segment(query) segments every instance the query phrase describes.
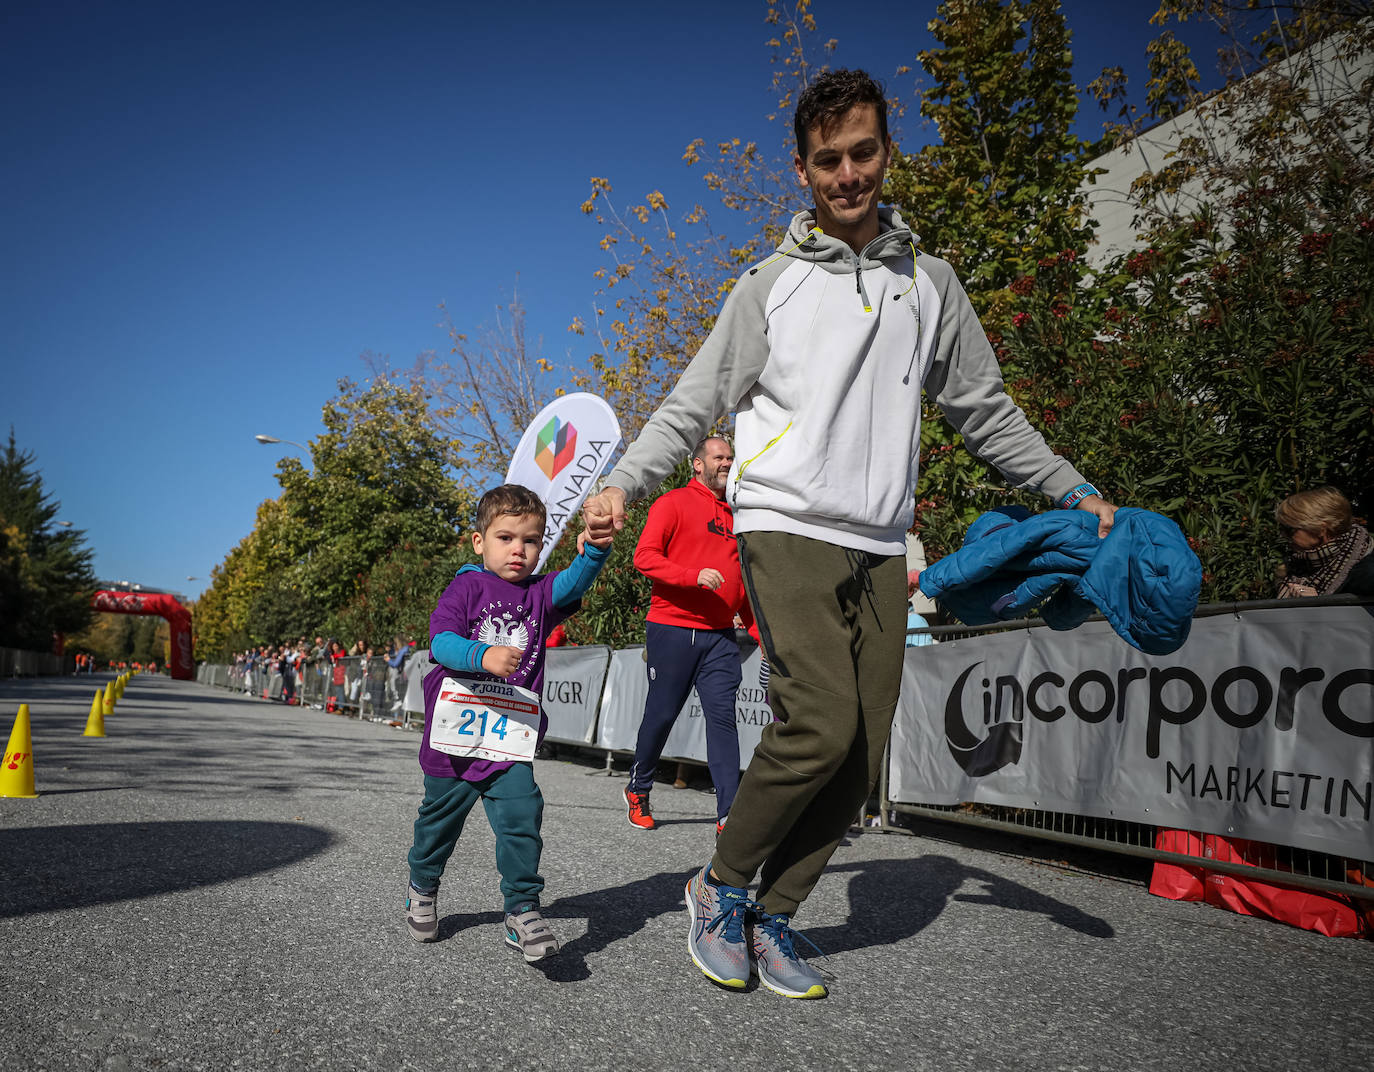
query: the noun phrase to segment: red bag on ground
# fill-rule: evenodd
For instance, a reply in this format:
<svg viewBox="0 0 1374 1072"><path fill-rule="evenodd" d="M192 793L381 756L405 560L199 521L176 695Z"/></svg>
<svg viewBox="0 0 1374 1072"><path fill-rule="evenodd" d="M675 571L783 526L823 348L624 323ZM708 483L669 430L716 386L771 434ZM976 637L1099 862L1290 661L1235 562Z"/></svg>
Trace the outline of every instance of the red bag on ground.
<svg viewBox="0 0 1374 1072"><path fill-rule="evenodd" d="M1179 900L1201 901L1220 908L1285 923L1333 937L1374 937L1364 906L1340 895L1298 889L1208 871L1205 867L1156 862L1149 889L1152 894ZM1200 861L1211 859L1279 870L1273 844L1170 829L1157 830L1156 849L1198 857Z"/></svg>

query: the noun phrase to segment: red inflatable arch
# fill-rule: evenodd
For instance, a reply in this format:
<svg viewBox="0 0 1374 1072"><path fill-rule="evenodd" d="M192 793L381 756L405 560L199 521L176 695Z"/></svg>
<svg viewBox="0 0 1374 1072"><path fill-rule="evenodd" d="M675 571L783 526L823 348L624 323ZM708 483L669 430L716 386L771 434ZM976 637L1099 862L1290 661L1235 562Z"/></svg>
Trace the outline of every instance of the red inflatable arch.
<svg viewBox="0 0 1374 1072"><path fill-rule="evenodd" d="M194 678L194 665L192 653L191 614L173 595L162 593L146 593L103 590L94 593L92 607L99 612L141 615L160 615L169 622L171 636L169 669L173 679L190 680Z"/></svg>

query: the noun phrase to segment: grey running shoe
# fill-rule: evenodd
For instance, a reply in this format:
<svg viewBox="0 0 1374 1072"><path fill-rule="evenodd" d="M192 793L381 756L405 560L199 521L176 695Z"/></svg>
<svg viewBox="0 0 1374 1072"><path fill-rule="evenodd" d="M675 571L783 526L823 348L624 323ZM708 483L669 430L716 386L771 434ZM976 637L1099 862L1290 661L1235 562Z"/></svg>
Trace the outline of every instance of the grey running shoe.
<svg viewBox="0 0 1374 1072"><path fill-rule="evenodd" d="M748 898L746 889L723 885L711 885L707 880L709 865L693 875L686 885L685 898L690 918L688 949L692 960L707 977L726 987L740 989L747 985L750 974L749 946L743 929L750 913L759 907Z"/></svg>
<svg viewBox="0 0 1374 1072"><path fill-rule="evenodd" d="M750 927L750 941L755 970L762 984L775 992L787 997L805 999L825 997L828 992L820 973L795 953L794 939L799 937L819 953L819 949L804 936L792 929L788 915L770 915L760 911Z"/></svg>
<svg viewBox="0 0 1374 1072"><path fill-rule="evenodd" d="M407 924L411 937L420 942L431 942L437 938L438 925L437 906L437 892L426 893L416 890L413 885L407 884L406 908L407 912Z"/></svg>
<svg viewBox="0 0 1374 1072"><path fill-rule="evenodd" d="M533 963L558 953L560 947L547 922L534 905L527 905L505 916L505 943L511 948L522 953L526 962Z"/></svg>

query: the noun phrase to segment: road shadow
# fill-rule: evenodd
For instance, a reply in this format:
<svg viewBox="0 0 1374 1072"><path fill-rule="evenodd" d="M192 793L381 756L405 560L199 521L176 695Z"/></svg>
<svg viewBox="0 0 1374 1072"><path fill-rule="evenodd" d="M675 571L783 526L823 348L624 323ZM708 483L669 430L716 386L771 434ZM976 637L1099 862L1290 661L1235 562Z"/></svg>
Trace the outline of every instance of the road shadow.
<svg viewBox="0 0 1374 1072"><path fill-rule="evenodd" d="M84 787L63 789L42 789L40 796L51 796L94 793L129 790L139 788L134 785L113 785L107 786Z"/></svg>
<svg viewBox="0 0 1374 1072"><path fill-rule="evenodd" d="M564 945L558 955L532 965L553 982L584 982L592 976L586 958L639 931L650 919L669 913L684 912L684 889L691 872L675 873L663 872L619 886L562 898L540 909L545 918L587 920L587 932ZM441 941L470 927L503 922L503 913L487 911L479 913L454 913L440 919L438 936Z"/></svg>
<svg viewBox="0 0 1374 1072"><path fill-rule="evenodd" d="M1105 920L997 874L939 855L926 855L916 859L860 861L828 867L827 875L852 873L847 889L849 912L845 922L826 927L807 927L804 918L797 923L805 935L827 954L893 944L915 936L939 917L951 900L1039 914L1068 929L1090 937L1113 939L1116 931ZM982 893L960 892L968 882L982 886Z"/></svg>
<svg viewBox="0 0 1374 1072"><path fill-rule="evenodd" d="M0 857L6 864L0 883L0 918L86 907L216 884L294 863L326 849L333 839L324 829L299 823L247 821L166 821L35 827L0 830Z"/></svg>
<svg viewBox="0 0 1374 1072"><path fill-rule="evenodd" d="M585 919L588 925L586 933L564 946L558 957L536 965L552 982L578 982L592 977L585 958L606 949L612 943L630 936L642 929L650 919L670 913L682 913L685 919L684 890L692 871L680 872L662 872L618 886L562 898L543 910L547 917Z"/></svg>
<svg viewBox="0 0 1374 1072"><path fill-rule="evenodd" d="M846 863L829 868L827 874L852 875L846 890L850 909L842 924L811 928L800 922L804 934L826 954L890 945L914 937L939 917L951 901L1036 913L1068 929L1093 938L1113 939L1116 931L1105 920L997 874L941 856L928 856L913 860L882 860ZM683 913L684 887L691 873L662 872L630 883L560 899L542 909L545 917L587 920L587 932L564 946L559 956L534 966L554 982L580 982L592 977L586 958L641 930L648 921L662 915ZM441 923L441 938L475 924L501 922L498 912L446 917ZM970 884L981 887L977 893L964 888Z"/></svg>

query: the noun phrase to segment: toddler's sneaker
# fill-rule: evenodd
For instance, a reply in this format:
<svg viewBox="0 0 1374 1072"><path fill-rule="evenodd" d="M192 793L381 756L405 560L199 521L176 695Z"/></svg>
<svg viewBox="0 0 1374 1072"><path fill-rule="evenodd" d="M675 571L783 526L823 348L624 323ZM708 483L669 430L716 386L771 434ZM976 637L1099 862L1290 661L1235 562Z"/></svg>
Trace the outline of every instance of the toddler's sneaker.
<svg viewBox="0 0 1374 1072"><path fill-rule="evenodd" d="M788 915L770 915L760 911L750 927L750 941L755 971L764 986L786 997L805 999L826 997L828 991L820 973L797 955L793 944L795 938L800 937L819 953L819 949L804 936L792 929Z"/></svg>
<svg viewBox="0 0 1374 1072"><path fill-rule="evenodd" d="M417 890L414 886L408 883L406 900L407 924L410 936L418 942L431 942L437 938L438 925L437 904L437 891L425 892Z"/></svg>
<svg viewBox="0 0 1374 1072"><path fill-rule="evenodd" d="M693 875L686 885L685 897L690 919L688 950L693 961L707 977L728 988L741 989L747 985L750 974L750 955L744 929L749 914L759 907L748 898L746 889L723 885L712 885L707 881L708 865Z"/></svg>
<svg viewBox="0 0 1374 1072"><path fill-rule="evenodd" d="M623 792L627 807L627 814L630 825L641 829L650 830L655 829L656 824L651 812L649 802L649 794L632 792L627 786Z"/></svg>
<svg viewBox="0 0 1374 1072"><path fill-rule="evenodd" d="M522 954L527 963L536 962L559 952L559 945L548 924L534 904L528 904L505 916L505 944Z"/></svg>

